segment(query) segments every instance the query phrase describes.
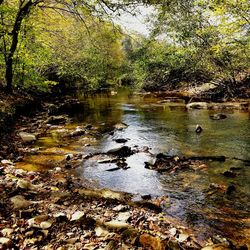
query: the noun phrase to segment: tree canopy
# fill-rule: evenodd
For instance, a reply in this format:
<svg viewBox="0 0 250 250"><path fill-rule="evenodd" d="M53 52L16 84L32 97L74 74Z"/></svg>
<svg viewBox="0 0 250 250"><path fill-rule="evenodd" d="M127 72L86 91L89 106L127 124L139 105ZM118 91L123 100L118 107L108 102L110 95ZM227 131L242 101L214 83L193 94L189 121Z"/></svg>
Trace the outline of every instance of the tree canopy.
<svg viewBox="0 0 250 250"><path fill-rule="evenodd" d="M43 90L59 82L81 86L85 88L98 88L112 84L129 83L133 82L137 85L159 87L170 84L175 87L184 82L195 82L208 81L215 78L223 78L234 82L241 73L250 69L249 60L249 5L247 0L219 0L155 1L131 1L125 0L115 1L49 0L0 0L0 47L1 51L0 60L0 81L10 92L13 86L24 89L31 86ZM153 5L155 10L155 16L148 17L152 27L149 38L138 34L125 34L119 26L113 22L112 16L119 15L123 11L132 12L135 7L142 4Z"/></svg>

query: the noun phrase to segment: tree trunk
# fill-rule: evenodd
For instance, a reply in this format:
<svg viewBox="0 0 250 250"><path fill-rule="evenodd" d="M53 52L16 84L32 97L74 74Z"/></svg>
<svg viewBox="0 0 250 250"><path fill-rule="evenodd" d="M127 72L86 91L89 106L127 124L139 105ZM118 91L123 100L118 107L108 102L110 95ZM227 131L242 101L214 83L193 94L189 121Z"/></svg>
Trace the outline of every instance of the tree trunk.
<svg viewBox="0 0 250 250"><path fill-rule="evenodd" d="M8 53L7 54L5 64L6 62L6 70L5 74L6 84L6 91L11 92L12 92L13 84L13 57L17 47L18 43L18 36L21 29L22 22L25 17L29 14L31 8L36 5L39 1L32 2L32 0L29 0L27 3L20 7L20 8L17 14L13 28L11 34L12 37L10 49Z"/></svg>

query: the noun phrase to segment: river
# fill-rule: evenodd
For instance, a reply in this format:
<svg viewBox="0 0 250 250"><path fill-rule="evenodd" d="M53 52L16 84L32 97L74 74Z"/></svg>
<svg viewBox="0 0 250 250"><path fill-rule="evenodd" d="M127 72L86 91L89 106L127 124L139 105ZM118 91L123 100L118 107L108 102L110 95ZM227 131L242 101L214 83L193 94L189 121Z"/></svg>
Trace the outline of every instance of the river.
<svg viewBox="0 0 250 250"><path fill-rule="evenodd" d="M201 239L217 234L240 242L250 238L250 223L249 219L250 211L249 201L250 195L250 180L249 163L235 159L250 160L250 113L237 110L222 110L228 118L220 120L212 120L209 116L222 111L202 109L187 109L184 101L179 100L165 101L149 94L134 94L129 91L123 91L111 95L107 93L81 97L84 102L82 110L72 113L73 125L92 124L98 127L102 135L99 139L94 141L87 147L75 142L73 143L75 148L82 153L106 152L111 149L124 145L128 146L134 149L140 149L139 152L127 158L128 170L106 171L116 166L114 163L99 163L94 159L85 160L76 171L77 175L94 181L101 187L134 193L138 197L142 195L149 195L153 197L168 196L169 202L164 211L167 215L178 219L199 233ZM153 161L156 154L162 152L174 155L197 156L226 156L227 160L223 162L206 162L206 167L198 170L188 170L162 174L145 168L145 162ZM58 141L53 144L53 136L48 136L50 140L42 138L37 145L50 146L55 146ZM114 130L114 125L121 122L127 124L127 128L109 133ZM231 184L236 189L229 195L224 192ZM233 169L235 177L227 177L222 174ZM195 128L198 123L204 130L199 134L195 133ZM124 144L118 144L115 140L121 138L128 140ZM213 190L215 186L220 188Z"/></svg>

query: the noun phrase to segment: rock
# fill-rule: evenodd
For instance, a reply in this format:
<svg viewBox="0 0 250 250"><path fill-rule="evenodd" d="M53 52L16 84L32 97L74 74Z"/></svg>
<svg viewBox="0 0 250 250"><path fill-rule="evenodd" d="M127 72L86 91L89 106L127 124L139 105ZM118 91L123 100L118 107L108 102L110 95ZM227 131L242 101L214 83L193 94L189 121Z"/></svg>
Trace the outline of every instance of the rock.
<svg viewBox="0 0 250 250"><path fill-rule="evenodd" d="M4 250L6 248L4 247L9 248L12 246L12 242L11 239L4 237L0 237L0 248L2 244Z"/></svg>
<svg viewBox="0 0 250 250"><path fill-rule="evenodd" d="M121 230L126 229L130 226L128 225L130 224L116 220L112 220L108 222L103 223L105 224L103 225L108 228L108 229L120 231Z"/></svg>
<svg viewBox="0 0 250 250"><path fill-rule="evenodd" d="M40 228L44 229L48 229L49 228L52 226L52 222L50 221L44 221L40 223Z"/></svg>
<svg viewBox="0 0 250 250"><path fill-rule="evenodd" d="M51 116L51 118L50 116L46 122L48 124L54 125L65 124L67 122L67 118L64 116Z"/></svg>
<svg viewBox="0 0 250 250"><path fill-rule="evenodd" d="M196 127L195 131L197 134L201 133L203 129L202 128L201 126L197 124Z"/></svg>
<svg viewBox="0 0 250 250"><path fill-rule="evenodd" d="M89 124L85 126L85 129L89 130L92 129L93 125Z"/></svg>
<svg viewBox="0 0 250 250"><path fill-rule="evenodd" d="M189 235L187 234L182 233L178 235L177 240L178 241L182 243L182 242L186 241L189 237Z"/></svg>
<svg viewBox="0 0 250 250"><path fill-rule="evenodd" d="M23 196L19 195L15 196L10 199L13 204L14 209L16 210L26 208L32 204L32 202L26 200Z"/></svg>
<svg viewBox="0 0 250 250"><path fill-rule="evenodd" d="M108 151L107 154L111 154L119 157L127 157L135 153L133 151L130 147L126 146L122 146L122 147L115 148Z"/></svg>
<svg viewBox="0 0 250 250"><path fill-rule="evenodd" d="M210 115L210 118L213 120L217 120L226 119L227 117L225 114L220 113L216 114Z"/></svg>
<svg viewBox="0 0 250 250"><path fill-rule="evenodd" d="M95 232L98 237L104 237L109 234L109 231L100 226L99 226L95 228Z"/></svg>
<svg viewBox="0 0 250 250"><path fill-rule="evenodd" d="M78 221L84 218L85 217L85 213L81 211L77 211L71 216L71 220L69 221Z"/></svg>
<svg viewBox="0 0 250 250"><path fill-rule="evenodd" d="M128 127L128 125L124 123L119 123L115 124L114 128L118 130L122 130Z"/></svg>
<svg viewBox="0 0 250 250"><path fill-rule="evenodd" d="M145 200L150 200L152 198L150 194L145 194L147 195L141 195L141 198Z"/></svg>
<svg viewBox="0 0 250 250"><path fill-rule="evenodd" d="M140 244L146 249L155 250L165 250L166 246L165 242L161 241L160 238L152 236L148 234L145 233L141 235L139 239Z"/></svg>
<svg viewBox="0 0 250 250"><path fill-rule="evenodd" d="M177 232L177 229L175 228L171 228L169 231L172 236L175 236Z"/></svg>
<svg viewBox="0 0 250 250"><path fill-rule="evenodd" d="M14 163L12 161L8 160L1 160L1 163L5 165L13 165Z"/></svg>
<svg viewBox="0 0 250 250"><path fill-rule="evenodd" d="M189 109L206 109L208 108L208 104L205 102L193 102L188 104L185 106Z"/></svg>
<svg viewBox="0 0 250 250"><path fill-rule="evenodd" d="M230 184L227 188L226 192L224 192L228 195L232 195L231 194L236 191L236 188L234 184Z"/></svg>
<svg viewBox="0 0 250 250"><path fill-rule="evenodd" d="M113 208L113 211L119 212L123 212L129 209L130 208L126 205L123 205L121 204Z"/></svg>
<svg viewBox="0 0 250 250"><path fill-rule="evenodd" d="M36 136L33 134L25 132L20 132L19 135L24 142L33 142L37 140Z"/></svg>
<svg viewBox="0 0 250 250"><path fill-rule="evenodd" d="M70 133L70 137L76 137L81 136L85 134L85 130L81 128L77 128L76 130Z"/></svg>
<svg viewBox="0 0 250 250"><path fill-rule="evenodd" d="M14 231L12 228L5 228L1 230L2 235L5 237L10 237L11 235Z"/></svg>
<svg viewBox="0 0 250 250"><path fill-rule="evenodd" d="M113 140L117 143L125 143L129 140L123 138L120 138Z"/></svg>
<svg viewBox="0 0 250 250"><path fill-rule="evenodd" d="M61 172L62 170L62 168L60 167L56 167L55 170L55 172Z"/></svg>
<svg viewBox="0 0 250 250"><path fill-rule="evenodd" d="M70 160L75 156L72 154L67 154L65 158L68 162Z"/></svg>
<svg viewBox="0 0 250 250"><path fill-rule="evenodd" d="M43 224L42 223L46 221L48 219L48 215L39 215L37 216L36 216L28 220L27 220L29 227L32 227L45 229L47 228L42 228L41 225L41 223L43 227ZM45 222L44 227L46 227L46 223Z"/></svg>
<svg viewBox="0 0 250 250"><path fill-rule="evenodd" d="M222 174L226 177L233 178L237 176L237 174L232 171L228 170L226 171Z"/></svg>
<svg viewBox="0 0 250 250"><path fill-rule="evenodd" d="M117 217L117 220L123 222L127 222L130 217L131 217L130 212L120 212Z"/></svg>
<svg viewBox="0 0 250 250"><path fill-rule="evenodd" d="M17 182L17 186L22 189L30 190L34 190L35 188L35 186L31 183L28 181L23 179L19 179Z"/></svg>

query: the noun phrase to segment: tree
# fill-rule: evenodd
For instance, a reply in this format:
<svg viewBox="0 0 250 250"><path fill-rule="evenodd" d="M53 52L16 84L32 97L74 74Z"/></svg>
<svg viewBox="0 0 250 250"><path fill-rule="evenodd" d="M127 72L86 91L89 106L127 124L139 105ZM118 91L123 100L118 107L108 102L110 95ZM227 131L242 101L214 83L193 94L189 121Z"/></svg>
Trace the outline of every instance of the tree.
<svg viewBox="0 0 250 250"><path fill-rule="evenodd" d="M115 4L111 1L105 1L101 0L95 1L71 0L18 0L20 1L12 0L0 0L1 36L1 48L3 52L5 65L5 72L6 90L11 92L13 87L13 66L15 54L19 43L19 35L23 28L23 24L24 20L28 20L38 9L51 9L67 18L67 16L71 15L81 20L83 25L86 26L85 21L86 16L91 16L94 18L98 18L101 20L107 20L111 15L113 13L133 4L133 1L117 1Z"/></svg>

